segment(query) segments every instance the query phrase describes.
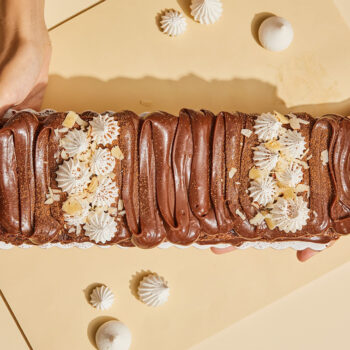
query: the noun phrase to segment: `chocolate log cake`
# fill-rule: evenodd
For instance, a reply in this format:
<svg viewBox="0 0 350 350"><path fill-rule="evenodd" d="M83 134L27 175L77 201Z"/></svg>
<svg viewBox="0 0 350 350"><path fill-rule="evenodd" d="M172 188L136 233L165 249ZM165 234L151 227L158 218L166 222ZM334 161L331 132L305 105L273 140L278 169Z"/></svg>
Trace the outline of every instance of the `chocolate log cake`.
<svg viewBox="0 0 350 350"><path fill-rule="evenodd" d="M67 246L74 244L150 248L166 244L203 246L229 244L239 247L247 243L301 242L324 245L350 232L350 119L335 115L328 115L315 119L306 113L283 115L277 112L258 115L222 112L216 115L207 110L197 111L182 109L177 117L161 111L141 117L129 111L104 113L86 112L79 115L73 112L61 113L50 111L43 113L28 111L14 112L0 123L0 243L6 246L44 246L49 244Z"/></svg>

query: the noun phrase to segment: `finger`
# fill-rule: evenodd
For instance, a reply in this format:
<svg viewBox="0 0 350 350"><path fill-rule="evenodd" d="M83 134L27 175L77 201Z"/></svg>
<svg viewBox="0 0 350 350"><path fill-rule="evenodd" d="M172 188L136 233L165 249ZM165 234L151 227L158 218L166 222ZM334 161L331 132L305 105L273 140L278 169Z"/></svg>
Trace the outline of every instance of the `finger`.
<svg viewBox="0 0 350 350"><path fill-rule="evenodd" d="M36 82L33 88L23 102L16 106L15 110L19 110L27 108L33 109L39 111L41 108L42 103L44 98L45 92L48 82L49 65L51 57L51 46L47 45L45 49L45 54L43 64L40 73Z"/></svg>
<svg viewBox="0 0 350 350"><path fill-rule="evenodd" d="M8 105L16 105L20 103L28 96L39 76L41 63L36 60L36 56L28 45L23 47L19 47L15 53L2 68L0 76L0 100L1 106Z"/></svg>
<svg viewBox="0 0 350 350"><path fill-rule="evenodd" d="M40 110L43 100L45 92L46 87L47 83L41 83L36 86L30 93L23 102L13 108L17 110L28 109L32 109L38 111Z"/></svg>
<svg viewBox="0 0 350 350"><path fill-rule="evenodd" d="M322 251L316 251L309 248L306 249L301 251L298 251L297 253L297 257L300 262L304 262L308 260L315 255ZM335 244L336 240L332 240L327 246L327 248L329 248Z"/></svg>
<svg viewBox="0 0 350 350"><path fill-rule="evenodd" d="M304 262L308 260L320 251L316 251L309 248L307 248L307 249L299 251L297 251L297 258L300 262Z"/></svg>
<svg viewBox="0 0 350 350"><path fill-rule="evenodd" d="M228 246L230 247L222 248L218 248L212 247L210 248L213 253L218 255L223 254L234 251L235 249L236 251L236 247L232 246Z"/></svg>

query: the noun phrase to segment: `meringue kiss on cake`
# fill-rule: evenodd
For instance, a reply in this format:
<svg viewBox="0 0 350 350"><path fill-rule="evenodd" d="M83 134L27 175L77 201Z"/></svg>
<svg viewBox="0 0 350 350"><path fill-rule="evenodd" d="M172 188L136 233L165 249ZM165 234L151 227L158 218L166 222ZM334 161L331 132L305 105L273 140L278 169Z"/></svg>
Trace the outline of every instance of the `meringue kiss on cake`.
<svg viewBox="0 0 350 350"><path fill-rule="evenodd" d="M149 113L141 118L131 111L99 113L88 111L81 114L50 111L42 114L30 111L16 112L0 123L0 248L42 246L74 247L109 246L148 248L178 246L193 246L198 248L234 246L243 249L249 247L285 247L323 249L331 242L350 232L350 194L346 190L350 185L349 163L350 141L350 118L329 114L316 119L305 113L283 115L277 112L252 114L222 112L216 115L207 110L196 111L183 108L178 115L161 112ZM140 297L149 304L158 304L164 301L169 289L154 275L140 290ZM95 303L102 302L107 292L100 290L94 297Z"/></svg>

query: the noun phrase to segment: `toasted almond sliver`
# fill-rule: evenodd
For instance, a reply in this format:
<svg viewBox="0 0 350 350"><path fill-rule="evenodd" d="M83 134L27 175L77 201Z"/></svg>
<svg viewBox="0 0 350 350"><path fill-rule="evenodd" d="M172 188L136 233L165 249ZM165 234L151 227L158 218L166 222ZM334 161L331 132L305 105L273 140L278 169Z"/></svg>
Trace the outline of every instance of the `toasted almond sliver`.
<svg viewBox="0 0 350 350"><path fill-rule="evenodd" d="M72 216L74 216L80 213L82 209L82 207L79 201L76 199L72 197L70 198L69 198L63 203L62 208L63 211Z"/></svg>
<svg viewBox="0 0 350 350"><path fill-rule="evenodd" d="M79 117L78 114L72 111L70 111L66 116L64 121L63 121L62 125L67 128L72 128L74 125L78 117Z"/></svg>
<svg viewBox="0 0 350 350"><path fill-rule="evenodd" d="M123 160L124 158L124 156L120 148L118 147L120 146L116 146L112 148L111 153L114 157L120 160Z"/></svg>
<svg viewBox="0 0 350 350"><path fill-rule="evenodd" d="M289 118L282 114L276 111L274 111L274 114L277 119L283 124L289 124Z"/></svg>
<svg viewBox="0 0 350 350"><path fill-rule="evenodd" d="M300 122L298 117L294 116L290 118L290 125L293 130L300 130Z"/></svg>
<svg viewBox="0 0 350 350"><path fill-rule="evenodd" d="M52 192L56 194L62 193L63 192L59 189L52 189Z"/></svg>
<svg viewBox="0 0 350 350"><path fill-rule="evenodd" d="M302 184L298 184L296 187L296 192L298 193L303 192L307 192L311 189L310 188L308 185Z"/></svg>
<svg viewBox="0 0 350 350"><path fill-rule="evenodd" d="M281 145L279 141L275 140L274 141L270 141L264 144L264 146L268 149L273 151L277 151L281 149Z"/></svg>
<svg viewBox="0 0 350 350"><path fill-rule="evenodd" d="M236 209L236 213L242 220L246 220L246 216L238 209Z"/></svg>
<svg viewBox="0 0 350 350"><path fill-rule="evenodd" d="M229 172L229 178L232 179L236 173L237 171L237 169L232 167Z"/></svg>
<svg viewBox="0 0 350 350"><path fill-rule="evenodd" d="M88 187L88 191L91 193L94 193L96 190L99 182L97 177L95 176L93 177L92 177L91 181Z"/></svg>
<svg viewBox="0 0 350 350"><path fill-rule="evenodd" d="M297 159L292 160L296 163L300 164L305 170L308 169L309 169L309 164L308 166L307 162Z"/></svg>
<svg viewBox="0 0 350 350"><path fill-rule="evenodd" d="M54 202L53 198L49 197L51 198L49 198L43 203L48 205L50 204L53 204Z"/></svg>
<svg viewBox="0 0 350 350"><path fill-rule="evenodd" d="M252 225L256 226L260 225L264 220L265 218L259 211L256 215L256 216L249 220L249 223Z"/></svg>
<svg viewBox="0 0 350 350"><path fill-rule="evenodd" d="M78 115L77 114L76 123L80 126L81 126L85 127L89 125L89 123L85 121Z"/></svg>
<svg viewBox="0 0 350 350"><path fill-rule="evenodd" d="M273 219L266 217L265 216L265 221L269 229L272 230L276 227L276 224Z"/></svg>
<svg viewBox="0 0 350 350"><path fill-rule="evenodd" d="M70 130L66 127L62 128L57 131L60 133L65 133L69 131Z"/></svg>
<svg viewBox="0 0 350 350"><path fill-rule="evenodd" d="M283 189L283 197L286 199L295 199L296 197L296 195L294 189L290 187Z"/></svg>
<svg viewBox="0 0 350 350"><path fill-rule="evenodd" d="M61 153L61 157L63 160L67 160L69 158L67 154L63 149Z"/></svg>
<svg viewBox="0 0 350 350"><path fill-rule="evenodd" d="M53 197L52 197L54 201L60 201L60 196L56 194L57 195L53 195Z"/></svg>
<svg viewBox="0 0 350 350"><path fill-rule="evenodd" d="M120 210L119 215L122 216L126 214L126 211L124 210L122 211L121 212Z"/></svg>
<svg viewBox="0 0 350 350"><path fill-rule="evenodd" d="M249 172L249 178L255 180L261 177L262 176L262 172L257 168L256 167L252 167Z"/></svg>
<svg viewBox="0 0 350 350"><path fill-rule="evenodd" d="M118 209L119 211L123 209L124 207L123 200L119 199L118 204Z"/></svg>
<svg viewBox="0 0 350 350"><path fill-rule="evenodd" d="M325 165L329 162L328 150L327 149L321 152L321 157L322 165L326 166Z"/></svg>
<svg viewBox="0 0 350 350"><path fill-rule="evenodd" d="M252 135L253 131L249 129L241 129L241 134L248 138Z"/></svg>

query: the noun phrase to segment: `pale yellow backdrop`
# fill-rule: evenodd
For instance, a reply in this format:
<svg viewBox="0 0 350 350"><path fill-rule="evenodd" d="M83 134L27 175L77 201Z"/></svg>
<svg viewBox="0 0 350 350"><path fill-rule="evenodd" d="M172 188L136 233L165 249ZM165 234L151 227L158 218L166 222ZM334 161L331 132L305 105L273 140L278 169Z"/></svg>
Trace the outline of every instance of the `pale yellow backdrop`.
<svg viewBox="0 0 350 350"><path fill-rule="evenodd" d="M91 108L100 111L110 109L117 110L127 108L139 112L161 109L176 113L181 107L208 108L216 112L222 109L256 112L278 109L307 110L319 115L331 111L350 115L350 67L350 31L338 9L331 0L254 0L248 1L224 0L224 16L216 25L206 27L195 23L188 17L188 30L183 37L169 39L158 30L158 13L164 8L176 8L188 14L188 0L107 0L51 31L53 54L49 85L44 105L59 110L74 109L80 111ZM260 309L349 261L350 239L344 238L337 245L305 264L297 263L294 251L243 251L216 257L208 251L168 249L147 251L93 248L87 251L50 249L15 250L0 252L0 286L34 350L93 349L92 337L98 324L111 317L120 319L131 328L133 335L132 350L154 349L181 350L194 346ZM279 54L267 52L258 45L255 39L257 24L268 13L284 16L293 23L296 39L288 50ZM159 309L148 309L133 296L130 286L143 270L155 271L169 280L171 295L169 302ZM94 283L106 283L116 293L116 302L108 312L98 312L89 306L84 295ZM226 336L217 347L244 349L243 344ZM71 5L68 1L50 0L51 9ZM330 327L335 326L338 318L331 313ZM0 328L0 342L6 338L6 329ZM334 302L347 303L346 297L342 294ZM297 315L290 314L291 324L299 322ZM309 294L304 303L314 303Z"/></svg>

